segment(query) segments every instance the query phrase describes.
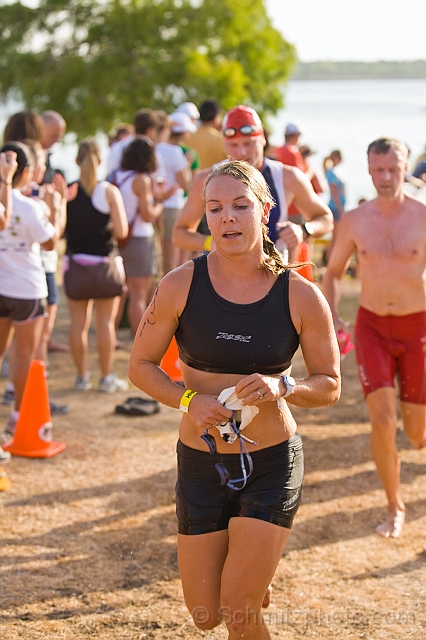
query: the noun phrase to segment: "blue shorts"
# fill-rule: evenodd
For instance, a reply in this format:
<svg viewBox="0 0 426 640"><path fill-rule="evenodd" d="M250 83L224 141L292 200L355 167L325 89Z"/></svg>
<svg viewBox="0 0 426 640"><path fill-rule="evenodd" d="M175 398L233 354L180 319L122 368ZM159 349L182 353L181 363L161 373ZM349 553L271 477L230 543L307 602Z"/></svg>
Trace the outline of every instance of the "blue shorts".
<svg viewBox="0 0 426 640"><path fill-rule="evenodd" d="M60 299L59 298L59 292L57 284L55 278L55 274L46 272L46 279L48 292L47 299L47 305L50 306L59 304Z"/></svg>
<svg viewBox="0 0 426 640"><path fill-rule="evenodd" d="M178 529L179 533L189 535L196 535L228 529L229 520L233 517L249 517L263 520L290 529L300 504L304 469L302 439L298 432L288 440L275 446L252 452L253 472L242 491L236 491L220 484L220 478L215 464L222 461L232 478L239 478L241 474L239 454L212 454L187 447L179 440L177 444L178 464L178 477L176 485Z"/></svg>

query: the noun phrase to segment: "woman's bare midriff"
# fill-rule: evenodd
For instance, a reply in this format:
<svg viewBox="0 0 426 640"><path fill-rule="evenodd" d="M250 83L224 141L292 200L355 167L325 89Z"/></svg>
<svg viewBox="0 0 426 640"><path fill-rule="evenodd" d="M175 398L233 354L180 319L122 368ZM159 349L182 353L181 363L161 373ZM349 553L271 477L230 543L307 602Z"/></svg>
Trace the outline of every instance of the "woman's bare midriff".
<svg viewBox="0 0 426 640"><path fill-rule="evenodd" d="M247 449L251 452L276 445L287 440L296 432L297 426L293 417L285 402L281 403L285 406L285 411L280 411L277 400L258 405L259 412L253 420L242 432L247 438L256 442L256 446L246 443ZM238 381L248 376L237 374L219 374L196 370L180 362L181 367L185 382L185 387L205 394L219 396L222 390L236 385ZM203 451L208 451L208 447L200 437L204 430L194 424L188 415L183 415L179 430L179 437L182 442L189 447ZM238 439L232 444L224 443L216 427L211 427L208 432L215 437L218 453L239 453Z"/></svg>

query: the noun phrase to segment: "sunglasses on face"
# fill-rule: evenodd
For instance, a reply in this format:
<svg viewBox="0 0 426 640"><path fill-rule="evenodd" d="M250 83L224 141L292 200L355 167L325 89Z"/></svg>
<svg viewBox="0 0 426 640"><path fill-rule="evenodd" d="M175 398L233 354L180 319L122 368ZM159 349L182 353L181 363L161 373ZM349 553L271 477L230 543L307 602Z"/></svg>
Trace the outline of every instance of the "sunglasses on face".
<svg viewBox="0 0 426 640"><path fill-rule="evenodd" d="M239 133L245 136L250 136L254 134L259 132L259 128L253 125L245 125L237 129L233 127L227 127L222 130L223 135L228 138L231 138L235 136Z"/></svg>

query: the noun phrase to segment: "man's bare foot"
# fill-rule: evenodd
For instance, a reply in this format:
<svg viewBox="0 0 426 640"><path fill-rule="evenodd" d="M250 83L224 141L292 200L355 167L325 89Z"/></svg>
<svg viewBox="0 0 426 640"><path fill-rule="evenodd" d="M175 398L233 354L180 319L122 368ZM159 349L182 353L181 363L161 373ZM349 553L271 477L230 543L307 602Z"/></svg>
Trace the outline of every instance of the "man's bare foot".
<svg viewBox="0 0 426 640"><path fill-rule="evenodd" d="M402 528L405 522L405 511L396 511L396 514L390 514L386 520L380 525L376 529L376 533L381 536L387 538L398 538L402 532Z"/></svg>
<svg viewBox="0 0 426 640"><path fill-rule="evenodd" d="M52 339L51 338L48 344L48 351L53 352L66 352L66 353L70 352L70 348L68 345L64 344Z"/></svg>
<svg viewBox="0 0 426 640"><path fill-rule="evenodd" d="M272 587L273 586L269 585L264 597L264 599L261 606L265 609L268 608L271 602L272 591Z"/></svg>

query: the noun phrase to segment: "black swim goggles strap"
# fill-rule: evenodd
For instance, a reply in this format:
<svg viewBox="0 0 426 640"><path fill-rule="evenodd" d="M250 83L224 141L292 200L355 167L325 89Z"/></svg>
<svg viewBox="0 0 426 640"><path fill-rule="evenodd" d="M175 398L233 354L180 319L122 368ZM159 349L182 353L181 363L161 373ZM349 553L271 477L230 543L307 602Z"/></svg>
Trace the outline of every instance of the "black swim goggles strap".
<svg viewBox="0 0 426 640"><path fill-rule="evenodd" d="M239 446L240 450L239 454L241 471L242 477L231 480L229 472L224 465L222 455L219 462L214 465L219 474L221 482L221 486L226 486L232 490L239 491L245 487L248 479L251 475L253 471L253 462L250 454L247 449L244 440L255 445L256 443L242 435L234 420L234 416L227 422L229 422L239 441ZM205 429L204 433L200 437L209 446L210 455L217 454L216 442L214 437ZM241 486L236 486L241 483Z"/></svg>

